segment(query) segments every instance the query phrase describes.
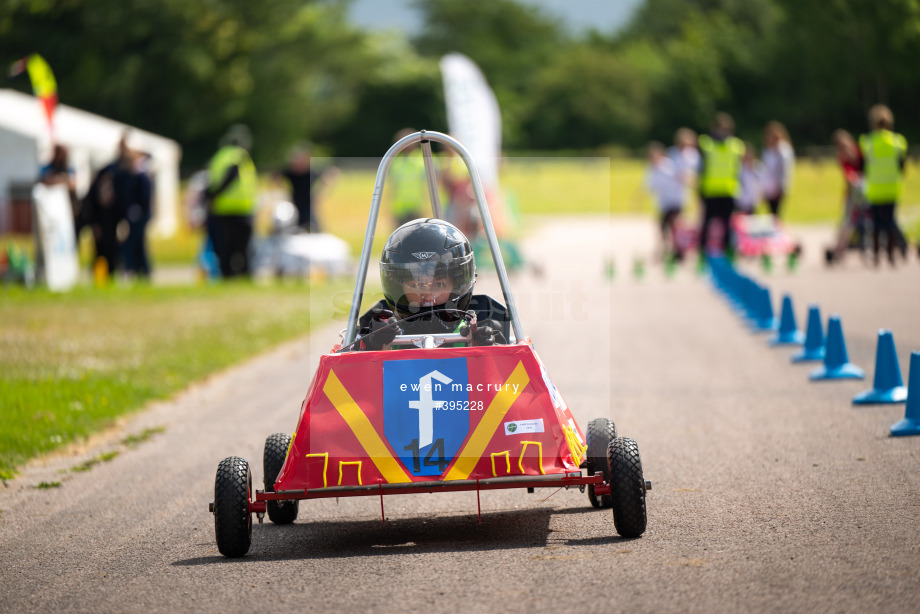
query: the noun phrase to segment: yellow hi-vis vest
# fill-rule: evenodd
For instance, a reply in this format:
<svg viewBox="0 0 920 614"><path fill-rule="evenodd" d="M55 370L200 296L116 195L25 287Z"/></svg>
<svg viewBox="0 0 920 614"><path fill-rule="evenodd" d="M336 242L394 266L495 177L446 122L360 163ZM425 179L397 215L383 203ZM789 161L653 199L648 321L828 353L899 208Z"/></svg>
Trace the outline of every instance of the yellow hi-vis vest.
<svg viewBox="0 0 920 614"><path fill-rule="evenodd" d="M389 172L392 192L391 205L395 217L403 217L411 213L415 213L421 216L427 199L427 191L426 174L423 155L421 149L415 149L407 155L400 155L392 160Z"/></svg>
<svg viewBox="0 0 920 614"><path fill-rule="evenodd" d="M729 137L722 141L716 141L708 135L702 135L699 139L700 150L703 157L703 170L699 185L701 194L704 198L715 197L735 197L740 189L740 177L741 163L745 148L743 141L735 137Z"/></svg>
<svg viewBox="0 0 920 614"><path fill-rule="evenodd" d="M214 198L212 209L213 215L248 215L254 212L257 188L257 177L254 165L246 150L237 146L224 146L215 154L210 163L209 170L209 187L216 188L222 183L228 169L234 165L238 167L239 176L228 185L226 189Z"/></svg>
<svg viewBox="0 0 920 614"><path fill-rule="evenodd" d="M864 158L864 189L867 200L870 204L888 204L896 202L900 194L902 181L901 160L906 154L907 146L906 140L902 135L886 130L877 130L866 135L862 135L859 140L860 148Z"/></svg>

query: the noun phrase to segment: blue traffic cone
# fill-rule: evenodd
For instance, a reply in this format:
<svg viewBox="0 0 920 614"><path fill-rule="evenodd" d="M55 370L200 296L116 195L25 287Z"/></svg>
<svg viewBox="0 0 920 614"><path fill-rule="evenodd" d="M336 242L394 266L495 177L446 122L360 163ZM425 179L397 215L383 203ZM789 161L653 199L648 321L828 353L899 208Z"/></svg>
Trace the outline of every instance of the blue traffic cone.
<svg viewBox="0 0 920 614"><path fill-rule="evenodd" d="M897 436L916 435L920 434L920 352L912 352L909 369L909 386L906 402L906 406L905 417L891 426L890 431L892 436ZM916 389L912 395L910 393L910 388Z"/></svg>
<svg viewBox="0 0 920 614"><path fill-rule="evenodd" d="M839 316L833 315L829 317L828 324L827 340L825 350L824 365L813 371L810 375L810 380L849 379L863 379L865 375L863 370L849 362L845 341Z"/></svg>
<svg viewBox="0 0 920 614"><path fill-rule="evenodd" d="M758 311L758 300L760 291L760 287L755 281L743 276L739 276L741 287L740 295L741 315L753 326L756 322Z"/></svg>
<svg viewBox="0 0 920 614"><path fill-rule="evenodd" d="M776 326L776 322L774 314L770 292L768 288L764 286L759 288L755 294L754 313L752 328L755 332L764 332L774 330Z"/></svg>
<svg viewBox="0 0 920 614"><path fill-rule="evenodd" d="M825 354L825 347L823 330L819 306L815 305L810 305L807 323L805 340L803 349L792 356L792 362L807 362L824 360Z"/></svg>
<svg viewBox="0 0 920 614"><path fill-rule="evenodd" d="M907 389L903 384L897 357L892 331L883 329L878 332L878 337L873 388L865 391L855 396L852 401L855 404L889 404L905 402L907 398Z"/></svg>
<svg viewBox="0 0 920 614"><path fill-rule="evenodd" d="M791 296L787 293L783 299L779 327L775 336L771 338L769 342L771 346L786 345L802 345L804 341L804 334L797 327Z"/></svg>

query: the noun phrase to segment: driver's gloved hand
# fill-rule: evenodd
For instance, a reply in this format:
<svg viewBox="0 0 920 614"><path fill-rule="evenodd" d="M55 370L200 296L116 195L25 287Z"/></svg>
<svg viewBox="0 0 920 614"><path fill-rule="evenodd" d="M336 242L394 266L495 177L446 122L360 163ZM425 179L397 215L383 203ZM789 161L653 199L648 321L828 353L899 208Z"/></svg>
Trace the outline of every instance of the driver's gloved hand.
<svg viewBox="0 0 920 614"><path fill-rule="evenodd" d="M372 320L371 331L362 337L362 341L365 349L374 351L381 350L387 345L391 343L398 334L403 334L401 329L392 319L394 314L390 310L377 306L371 310ZM378 324L379 328L374 329L376 323L381 323L382 326Z"/></svg>
<svg viewBox="0 0 920 614"><path fill-rule="evenodd" d="M479 322L475 331L472 336L476 345L483 345L488 346L498 344L505 344L507 343L501 329L501 325L496 321L491 319Z"/></svg>
<svg viewBox="0 0 920 614"><path fill-rule="evenodd" d="M393 325L385 326L367 334L362 337L363 344L366 349L374 351L381 350L387 345L391 343L397 335L403 333L398 325L394 324Z"/></svg>

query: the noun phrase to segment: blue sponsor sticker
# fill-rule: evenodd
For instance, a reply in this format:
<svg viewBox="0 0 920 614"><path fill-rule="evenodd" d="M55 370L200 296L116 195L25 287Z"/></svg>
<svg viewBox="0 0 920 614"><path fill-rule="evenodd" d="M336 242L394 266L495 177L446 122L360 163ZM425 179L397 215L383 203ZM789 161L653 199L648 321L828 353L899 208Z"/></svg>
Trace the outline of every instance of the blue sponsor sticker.
<svg viewBox="0 0 920 614"><path fill-rule="evenodd" d="M458 452L469 430L469 400L467 363L465 358L402 360L386 361L383 367L384 434L399 459L413 476L440 476Z"/></svg>

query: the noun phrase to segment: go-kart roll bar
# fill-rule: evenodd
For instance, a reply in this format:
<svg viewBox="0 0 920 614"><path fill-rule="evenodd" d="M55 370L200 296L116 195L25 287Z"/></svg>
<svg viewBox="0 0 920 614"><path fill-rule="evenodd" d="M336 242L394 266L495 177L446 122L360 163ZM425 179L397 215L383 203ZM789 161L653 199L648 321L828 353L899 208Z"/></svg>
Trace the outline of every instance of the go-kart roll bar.
<svg viewBox="0 0 920 614"><path fill-rule="evenodd" d="M434 216L439 219L442 217L441 210L439 191L436 178L436 173L429 139L423 139L421 144L430 200Z"/></svg>
<svg viewBox="0 0 920 614"><path fill-rule="evenodd" d="M383 157L378 168L368 221L346 333L343 342L344 348L355 341L365 282L370 260L385 179L394 158L402 151L415 144L422 144L427 180L434 218L441 219L437 180L431 156L430 142L434 141L450 148L460 155L467 167L473 186L475 198L498 276L506 307L510 316L515 338L520 340L525 338L511 291L505 267L489 211L480 177L470 153L459 141L445 134L423 130L404 137L393 144Z"/></svg>

